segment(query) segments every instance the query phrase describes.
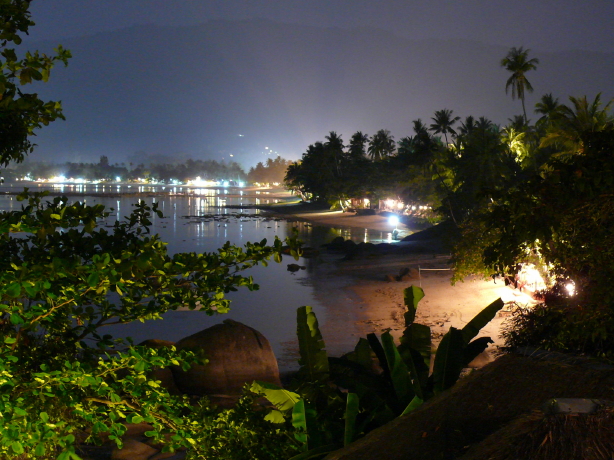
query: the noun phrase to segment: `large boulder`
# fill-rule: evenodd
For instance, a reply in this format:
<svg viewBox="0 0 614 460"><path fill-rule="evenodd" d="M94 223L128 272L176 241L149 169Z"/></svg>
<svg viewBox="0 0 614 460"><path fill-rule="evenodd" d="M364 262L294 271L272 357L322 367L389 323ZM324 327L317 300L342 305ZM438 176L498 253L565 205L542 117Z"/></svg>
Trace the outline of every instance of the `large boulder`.
<svg viewBox="0 0 614 460"><path fill-rule="evenodd" d="M186 372L177 367L172 368L176 384L183 393L197 395L238 395L245 383L250 383L255 380L281 385L277 361L268 340L259 332L252 328L231 319L227 319L221 324L216 325L185 338L176 343L177 349L201 349L209 362L205 365L196 365Z"/></svg>

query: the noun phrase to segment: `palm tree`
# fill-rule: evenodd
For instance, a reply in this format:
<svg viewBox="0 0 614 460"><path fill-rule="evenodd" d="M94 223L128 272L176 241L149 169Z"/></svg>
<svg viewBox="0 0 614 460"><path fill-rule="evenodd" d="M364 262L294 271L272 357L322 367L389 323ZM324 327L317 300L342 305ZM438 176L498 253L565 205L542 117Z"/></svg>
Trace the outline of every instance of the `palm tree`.
<svg viewBox="0 0 614 460"><path fill-rule="evenodd" d="M323 144L325 153L330 159L333 162L337 176L341 176L341 164L344 153L343 151L344 147L342 138L335 131L331 131L329 135L325 136L326 142Z"/></svg>
<svg viewBox="0 0 614 460"><path fill-rule="evenodd" d="M426 125L423 123L421 119L417 119L412 122L415 135L420 138L430 137L428 133L428 129Z"/></svg>
<svg viewBox="0 0 614 460"><path fill-rule="evenodd" d="M461 123L461 126L459 130L461 135L467 135L471 133L474 130L475 126L475 120L473 116L470 115L466 117L465 121Z"/></svg>
<svg viewBox="0 0 614 460"><path fill-rule="evenodd" d="M381 129L371 138L370 143L368 149L368 153L372 160L380 160L388 156L392 155L395 149L395 144L394 139L389 130Z"/></svg>
<svg viewBox="0 0 614 460"><path fill-rule="evenodd" d="M522 115L515 115L511 118L508 118L508 122L509 122L507 126L513 128L517 131L522 132L528 131L529 127L528 123Z"/></svg>
<svg viewBox="0 0 614 460"><path fill-rule="evenodd" d="M483 131L493 131L493 130L498 132L498 128L492 121L485 117L481 116L475 124L474 127L476 130Z"/></svg>
<svg viewBox="0 0 614 460"><path fill-rule="evenodd" d="M541 100L535 106L535 113L542 116L536 121L536 126L541 127L548 124L554 118L560 113L562 106L558 101L558 98L553 97L552 93L549 93L542 96Z"/></svg>
<svg viewBox="0 0 614 460"><path fill-rule="evenodd" d="M326 141L324 144L324 146L331 149L335 151L341 151L344 147L342 139L335 131L331 131L327 136L325 136Z"/></svg>
<svg viewBox="0 0 614 460"><path fill-rule="evenodd" d="M614 117L608 113L614 102L614 99L609 101L602 109L601 94L598 94L590 104L585 96L578 98L571 96L569 98L573 105L573 109L563 104L552 117L552 123L547 135L542 138L540 147L546 147L552 145L556 145L563 149L555 155L564 157L576 154L582 154L584 150L584 135L605 130L614 129Z"/></svg>
<svg viewBox="0 0 614 460"><path fill-rule="evenodd" d="M511 86L512 92L512 99L519 98L522 102L523 111L525 120L528 124L525 106L525 89L529 92L533 92L533 87L527 79L525 73L531 70L535 70L539 61L537 58L528 59L529 49L523 51L523 47L517 48L511 48L506 57L501 60L501 65L512 74L506 82L506 95Z"/></svg>
<svg viewBox="0 0 614 460"><path fill-rule="evenodd" d="M411 158L414 149L413 146L413 139L410 135L402 138L398 141L397 156L402 159L406 159Z"/></svg>
<svg viewBox="0 0 614 460"><path fill-rule="evenodd" d="M460 120L460 116L452 117L453 110L444 109L436 111L432 119L434 123L430 125L430 130L437 134L441 133L445 136L446 146L448 145L448 141L447 134L449 133L455 135L456 131L451 127L456 121Z"/></svg>
<svg viewBox="0 0 614 460"><path fill-rule="evenodd" d="M516 160L521 163L529 156L529 145L525 142L526 132L512 125L510 125L503 129L501 134L502 140L506 145Z"/></svg>
<svg viewBox="0 0 614 460"><path fill-rule="evenodd" d="M350 157L354 159L364 158L366 154L366 145L369 140L369 136L360 131L355 132L350 139L348 146L348 152Z"/></svg>

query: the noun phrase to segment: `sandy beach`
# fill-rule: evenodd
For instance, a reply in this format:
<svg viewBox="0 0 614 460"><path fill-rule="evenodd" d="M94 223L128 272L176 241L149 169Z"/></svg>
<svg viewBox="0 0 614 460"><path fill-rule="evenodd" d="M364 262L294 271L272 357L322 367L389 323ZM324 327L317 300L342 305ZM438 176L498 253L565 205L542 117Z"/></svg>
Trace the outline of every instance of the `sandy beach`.
<svg viewBox="0 0 614 460"><path fill-rule="evenodd" d="M528 303L530 298L505 286L502 281L487 281L469 278L452 286L451 282L452 272L449 263L449 254L431 253L426 252L418 254L388 254L363 256L347 260L341 255L326 255L314 280L316 295L322 303L328 305L328 316L320 325L329 354L335 356L348 351L348 333L355 337L353 343L370 332L381 333L389 329L394 336L398 337L404 329L403 314L405 310L403 295L404 289L412 285L419 286L424 290L425 296L419 304L416 321L431 327L434 350L450 326L461 328L485 307L498 298L502 298L506 302ZM391 231L390 225L387 218L379 215L361 216L340 212L311 212L292 214L298 218L309 221L315 225L355 227L381 231ZM491 337L495 343L474 364L477 368L489 361L498 346L504 345L500 333L507 316L503 311L478 334ZM401 281L391 281L387 275L397 276L401 269L409 269L412 277ZM401 237L412 232L400 223L399 228ZM337 286L336 294L331 298L330 292L335 292Z"/></svg>

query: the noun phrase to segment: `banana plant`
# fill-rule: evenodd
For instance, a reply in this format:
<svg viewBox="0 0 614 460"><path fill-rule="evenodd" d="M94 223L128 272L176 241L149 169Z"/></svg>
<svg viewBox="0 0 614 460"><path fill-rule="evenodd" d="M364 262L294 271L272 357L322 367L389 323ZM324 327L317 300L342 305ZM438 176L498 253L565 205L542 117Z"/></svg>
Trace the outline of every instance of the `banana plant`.
<svg viewBox="0 0 614 460"><path fill-rule="evenodd" d="M382 412L379 419L411 412L432 396L440 393L453 385L458 379L462 370L478 355L483 352L492 341L490 337L483 337L473 340L482 328L493 319L496 314L504 305L500 298L494 301L477 315L460 330L453 327L445 334L435 354L433 372L429 374L431 359L431 334L430 327L414 322L419 302L424 296L423 290L415 285L404 290L404 299L407 310L404 316L405 322L405 329L400 339L400 344L396 346L389 332L382 334L379 340L375 334L369 334L366 339L360 339L353 353L334 360L334 373L330 376L335 382L357 393L363 402L363 397L378 400L377 408ZM373 384L373 354L381 370L379 383Z"/></svg>
<svg viewBox="0 0 614 460"><path fill-rule="evenodd" d="M431 327L414 322L419 302L424 296L423 289L412 285L403 292L407 311L405 315L405 329L397 346L388 330L379 337L372 333L359 340L353 352L339 358L328 357L315 313L310 306L300 307L297 312L297 332L300 356L300 367L292 391L262 382L254 382L250 390L265 397L275 407L267 416L267 420L278 424L290 420L296 430L295 439L303 446L303 452L291 460L301 460L321 458L330 452L351 442L361 435L401 415L407 414L418 408L426 400L452 386L458 379L462 370L493 341L488 336L473 340L484 326L489 323L504 304L500 299L490 304L461 329L451 328L444 336L435 354L433 372L429 374L431 359Z"/></svg>
<svg viewBox="0 0 614 460"><path fill-rule="evenodd" d="M254 382L249 390L265 397L274 407L265 418L274 423L283 423L290 419L296 431L295 438L302 446L303 452L291 460L303 460L320 458L331 452L352 442L357 436L358 431L357 418L359 411L359 397L354 393L343 393L337 389L330 387L329 361L316 316L310 306L299 307L297 314L297 333L299 344L300 368L297 374L298 382L296 392L290 391L265 382ZM326 430L330 423L327 411L329 405L338 406L344 403L342 432L335 440L329 435L335 430ZM332 420L333 424L340 425L337 420Z"/></svg>

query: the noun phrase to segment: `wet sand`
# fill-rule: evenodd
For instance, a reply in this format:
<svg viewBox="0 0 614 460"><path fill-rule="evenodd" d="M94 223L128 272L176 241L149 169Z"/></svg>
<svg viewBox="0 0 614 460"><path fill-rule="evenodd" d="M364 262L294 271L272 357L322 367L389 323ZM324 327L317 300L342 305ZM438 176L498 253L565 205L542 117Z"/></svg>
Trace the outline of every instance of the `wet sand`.
<svg viewBox="0 0 614 460"><path fill-rule="evenodd" d="M470 279L451 285L452 272L449 263L449 254L425 253L416 254L393 254L365 256L345 261L343 255L328 255L320 266L313 280L316 296L321 303L327 307L327 317L320 320L320 327L330 356L337 356L351 350L358 339L371 332L379 334L389 329L395 337L401 336L404 326L403 314L405 310L403 290L412 285L421 287L425 294L418 307L416 322L430 326L434 350L451 325L460 329L485 307L498 298L503 298L505 302L515 301L519 303L530 302L529 298L504 286L502 281ZM381 231L391 230L387 218L383 216L357 216L340 212L296 213L296 217L310 221L315 225L346 226L358 227ZM507 316L503 311L482 330L478 336L489 336L495 341L477 365L482 365L490 359L497 346L504 345L500 333ZM401 269L410 269L413 276L403 281L388 281L387 275L397 276ZM401 236L412 232L401 224L399 228Z"/></svg>

